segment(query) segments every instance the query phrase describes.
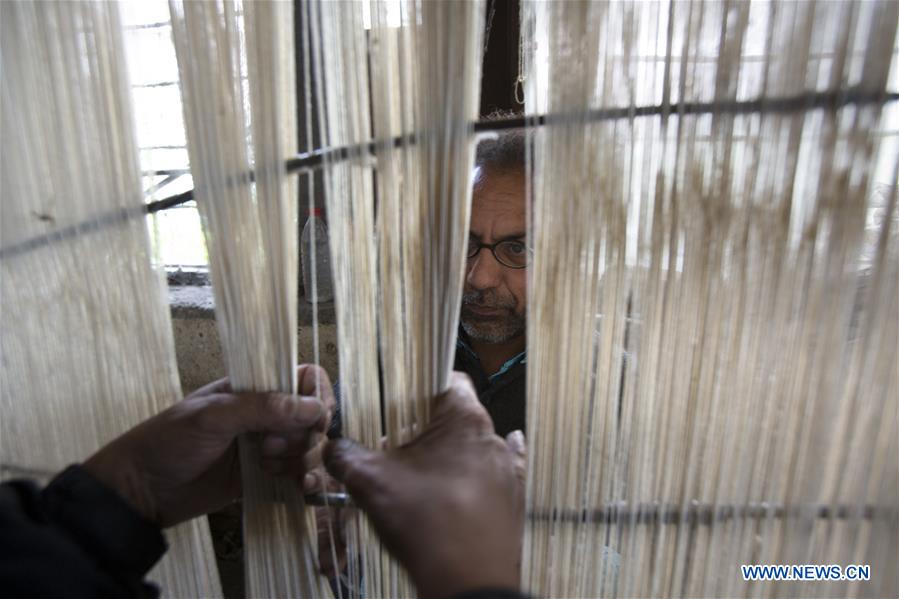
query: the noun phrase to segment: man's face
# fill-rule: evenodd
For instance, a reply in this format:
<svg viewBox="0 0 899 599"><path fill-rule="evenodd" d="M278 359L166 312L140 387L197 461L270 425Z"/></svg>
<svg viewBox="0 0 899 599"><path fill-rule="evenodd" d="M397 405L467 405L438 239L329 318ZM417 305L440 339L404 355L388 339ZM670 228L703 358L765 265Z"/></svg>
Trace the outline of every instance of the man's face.
<svg viewBox="0 0 899 599"><path fill-rule="evenodd" d="M488 248L483 248L467 262L461 317L463 329L470 338L490 343L502 343L523 334L525 330L527 268L515 269L502 265ZM470 231L471 241L491 245L505 240L526 241L525 184L524 174L520 172L491 172L482 173L473 191Z"/></svg>

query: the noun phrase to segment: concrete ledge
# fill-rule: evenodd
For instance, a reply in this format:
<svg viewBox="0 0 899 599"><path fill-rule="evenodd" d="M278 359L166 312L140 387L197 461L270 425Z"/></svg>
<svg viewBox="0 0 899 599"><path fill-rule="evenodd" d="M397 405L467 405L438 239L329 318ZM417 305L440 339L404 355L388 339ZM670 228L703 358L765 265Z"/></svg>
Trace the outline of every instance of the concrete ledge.
<svg viewBox="0 0 899 599"><path fill-rule="evenodd" d="M173 318L184 319L214 319L214 300L211 286L189 286L169 286L169 302Z"/></svg>
<svg viewBox="0 0 899 599"><path fill-rule="evenodd" d="M169 295L176 354L182 390L186 394L201 386L225 376L224 358L215 319L212 287L207 284L174 285L170 280ZM313 363L317 354L321 364L328 373L332 381L336 381L338 374L338 359L335 317L333 303L319 304L318 352L314 346L312 323L312 305L301 299L299 304L298 359L299 363ZM197 283L203 280L192 279Z"/></svg>
<svg viewBox="0 0 899 599"><path fill-rule="evenodd" d="M182 319L214 319L214 300L212 287L208 285L174 285L170 284L168 289L170 306L173 318ZM335 310L333 302L318 303L318 321L320 325L336 324ZM299 326L311 326L313 322L313 306L301 297L298 306L299 310L298 321Z"/></svg>

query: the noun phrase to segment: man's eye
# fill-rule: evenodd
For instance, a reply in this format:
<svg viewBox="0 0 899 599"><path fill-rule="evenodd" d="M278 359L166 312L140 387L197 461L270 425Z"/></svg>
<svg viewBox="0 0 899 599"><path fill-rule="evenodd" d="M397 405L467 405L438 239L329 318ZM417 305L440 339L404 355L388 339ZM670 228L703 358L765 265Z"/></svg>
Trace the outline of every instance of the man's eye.
<svg viewBox="0 0 899 599"><path fill-rule="evenodd" d="M509 253L515 255L520 255L526 253L526 247L524 243L518 242L511 242L506 244L506 248Z"/></svg>

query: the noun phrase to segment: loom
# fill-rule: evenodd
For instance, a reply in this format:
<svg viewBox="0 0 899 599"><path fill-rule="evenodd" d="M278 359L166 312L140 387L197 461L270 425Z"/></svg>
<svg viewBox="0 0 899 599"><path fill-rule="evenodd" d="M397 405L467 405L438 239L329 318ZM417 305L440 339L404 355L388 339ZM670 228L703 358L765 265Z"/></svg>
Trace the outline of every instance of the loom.
<svg viewBox="0 0 899 599"><path fill-rule="evenodd" d="M521 3L523 116L486 121L476 115L485 20L483 2L401 2L397 23L388 2L370 1L371 30L365 31L358 2L299 2L303 27L294 32L289 3L170 2L195 190L144 203L116 4L2 4L2 373L0 475L50 474L180 397L160 269L152 263L143 216L195 199L203 215L219 324L232 381L244 389L294 390L298 205L323 192L330 218L347 435L370 445L403 443L428 416L427 398L446 385L457 327L471 189L469 176L476 140L514 127L528 131L529 237L537 258L528 275L528 520L523 557L522 588L545 596L896 596L899 592L899 414L897 148L876 130L896 106L896 2L621 2ZM252 596L321 596L329 593L315 572L311 514L295 490L252 470L253 442L243 442L248 592ZM170 532L173 549L154 574L175 596L220 596L207 525L201 518ZM356 596L407 596L414 592L360 517L350 528L349 586ZM871 563L870 582L744 582L738 565L748 563ZM875 202L872 163L881 160L892 168L886 191ZM296 97L293 44L303 48L306 97ZM340 493L306 497L308 505L345 506L352 502ZM297 105L306 118L308 148L297 148Z"/></svg>

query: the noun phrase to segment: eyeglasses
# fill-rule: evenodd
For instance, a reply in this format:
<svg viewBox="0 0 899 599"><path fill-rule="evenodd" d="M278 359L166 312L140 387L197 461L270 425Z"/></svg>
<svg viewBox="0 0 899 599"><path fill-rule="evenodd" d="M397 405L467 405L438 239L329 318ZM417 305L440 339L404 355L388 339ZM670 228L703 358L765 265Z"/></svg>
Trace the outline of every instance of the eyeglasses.
<svg viewBox="0 0 899 599"><path fill-rule="evenodd" d="M468 244L467 253L467 257L470 261L484 248L489 249L499 263L508 268L515 269L522 269L529 265L533 251L527 247L525 243L515 240L504 240L491 245L481 243L471 238Z"/></svg>

